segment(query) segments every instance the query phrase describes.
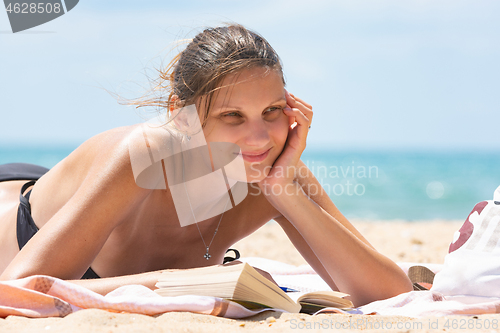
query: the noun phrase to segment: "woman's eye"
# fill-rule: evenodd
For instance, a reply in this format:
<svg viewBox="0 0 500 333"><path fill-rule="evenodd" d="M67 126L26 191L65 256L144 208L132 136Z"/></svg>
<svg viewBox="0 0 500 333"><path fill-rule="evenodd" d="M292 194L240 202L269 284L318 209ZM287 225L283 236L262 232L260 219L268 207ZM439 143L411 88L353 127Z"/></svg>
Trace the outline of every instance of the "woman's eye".
<svg viewBox="0 0 500 333"><path fill-rule="evenodd" d="M223 117L239 117L240 115L236 112L231 112L223 114Z"/></svg>
<svg viewBox="0 0 500 333"><path fill-rule="evenodd" d="M220 119L226 123L231 124L239 124L243 122L244 120L242 116L239 112L228 112L223 114L221 114L219 119Z"/></svg>
<svg viewBox="0 0 500 333"><path fill-rule="evenodd" d="M267 113L277 111L281 111L282 109L282 107L272 107L268 108L265 112Z"/></svg>
<svg viewBox="0 0 500 333"><path fill-rule="evenodd" d="M278 118L283 114L282 112L283 108L281 107L270 107L264 112L264 116L266 120L274 120Z"/></svg>

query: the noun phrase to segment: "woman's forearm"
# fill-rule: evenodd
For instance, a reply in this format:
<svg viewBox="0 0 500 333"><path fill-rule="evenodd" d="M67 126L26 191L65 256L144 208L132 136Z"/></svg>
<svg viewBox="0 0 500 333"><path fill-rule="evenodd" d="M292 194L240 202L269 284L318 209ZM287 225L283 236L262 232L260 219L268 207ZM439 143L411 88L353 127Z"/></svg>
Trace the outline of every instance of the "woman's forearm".
<svg viewBox="0 0 500 333"><path fill-rule="evenodd" d="M79 285L95 292L99 294L104 295L122 286L136 284L145 286L153 290L156 289L155 285L158 281L162 271L152 271L154 272L149 272L131 275L122 276L105 278L94 279L80 280L69 280L69 282Z"/></svg>
<svg viewBox="0 0 500 333"><path fill-rule="evenodd" d="M340 290L350 294L355 305L365 304L371 301L388 298L412 290L411 282L400 268L388 258L379 253L349 230L305 194L298 183L293 183L293 192L288 185L288 191L284 191L279 195L267 195L268 199L295 228L299 232L320 261L332 279Z"/></svg>

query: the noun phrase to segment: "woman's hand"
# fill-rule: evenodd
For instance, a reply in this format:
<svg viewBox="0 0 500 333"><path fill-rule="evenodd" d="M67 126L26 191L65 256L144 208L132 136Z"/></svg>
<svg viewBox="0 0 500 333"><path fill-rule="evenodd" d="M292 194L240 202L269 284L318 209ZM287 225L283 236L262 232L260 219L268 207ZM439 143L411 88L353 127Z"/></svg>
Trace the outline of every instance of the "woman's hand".
<svg viewBox="0 0 500 333"><path fill-rule="evenodd" d="M265 194L272 193L273 186L285 186L294 182L295 178L296 168L299 161L300 157L306 146L306 140L313 115L312 106L301 99L296 97L285 90L287 104L287 108L283 109L284 114L289 117L289 131L286 143L282 152L275 162L267 177L258 184Z"/></svg>

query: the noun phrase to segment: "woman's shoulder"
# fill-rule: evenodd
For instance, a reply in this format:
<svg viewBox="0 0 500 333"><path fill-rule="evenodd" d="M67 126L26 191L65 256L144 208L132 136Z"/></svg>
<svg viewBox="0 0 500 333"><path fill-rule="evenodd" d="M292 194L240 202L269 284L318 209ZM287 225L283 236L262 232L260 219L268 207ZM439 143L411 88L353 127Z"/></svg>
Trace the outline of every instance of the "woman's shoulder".
<svg viewBox="0 0 500 333"><path fill-rule="evenodd" d="M78 157L85 154L86 158L91 157L97 158L101 157L108 158L110 153L117 154L126 159L130 159L130 155L134 154L137 147L145 152L166 148L158 146L165 146L165 142L172 138L173 132L169 127L163 124L156 124L143 123L115 128L98 134L92 137L86 141L73 152Z"/></svg>
<svg viewBox="0 0 500 333"><path fill-rule="evenodd" d="M98 134L90 138L83 143L62 161L62 164L71 165L72 168L77 165L82 166L79 168L90 170L93 166L103 164L110 164L126 166L129 159L128 144L134 134L133 134L140 125L132 125L111 129Z"/></svg>
<svg viewBox="0 0 500 333"><path fill-rule="evenodd" d="M92 176L97 175L98 177L119 178L121 182L135 183L138 187L149 190L158 189L165 189L166 180L164 180L165 170L159 170L166 165L161 161L179 151L180 142L175 131L167 125L157 121L151 122L112 129L99 134L86 141L63 161L61 167L73 170L77 169L81 175Z"/></svg>
<svg viewBox="0 0 500 333"><path fill-rule="evenodd" d="M130 139L130 138L134 136L134 132L142 125L138 124L137 125L125 126L111 129L100 133L88 139L83 143L74 151L75 155L82 154L82 153L86 155L90 154L96 157L104 153L105 154L111 151L119 151L125 147Z"/></svg>
<svg viewBox="0 0 500 333"><path fill-rule="evenodd" d="M65 184L64 187L68 188L68 192L74 192L86 181L92 180L100 182L114 181L119 178L121 184L133 181L128 143L134 132L140 125L129 126L116 128L103 132L92 137L84 142L69 155L50 170L39 182L44 183L48 181L51 184Z"/></svg>
<svg viewBox="0 0 500 333"><path fill-rule="evenodd" d="M33 209L33 216L40 228L53 217L56 213L75 199L80 205L86 200L108 206L123 206L119 200L126 202L139 202L147 195L147 191L135 185L126 141L136 126L127 126L113 129L99 134L87 140L37 181L30 199Z"/></svg>

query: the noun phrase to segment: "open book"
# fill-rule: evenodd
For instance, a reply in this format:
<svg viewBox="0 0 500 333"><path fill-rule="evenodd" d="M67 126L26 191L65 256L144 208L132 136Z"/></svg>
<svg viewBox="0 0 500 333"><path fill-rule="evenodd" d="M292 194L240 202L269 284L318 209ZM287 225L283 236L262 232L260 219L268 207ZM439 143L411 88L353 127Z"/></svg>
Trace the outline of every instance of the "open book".
<svg viewBox="0 0 500 333"><path fill-rule="evenodd" d="M344 299L347 294L331 291L307 293L286 293L279 287L263 276L247 263L225 266L212 266L183 270L170 270L164 271L156 285L159 289L155 290L159 295L166 296L195 295L218 297L234 301L248 308L254 309L263 308L272 308L284 310L290 312L302 312L311 313L325 307L331 307L348 308L353 306L351 301Z"/></svg>

